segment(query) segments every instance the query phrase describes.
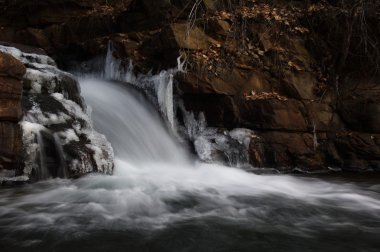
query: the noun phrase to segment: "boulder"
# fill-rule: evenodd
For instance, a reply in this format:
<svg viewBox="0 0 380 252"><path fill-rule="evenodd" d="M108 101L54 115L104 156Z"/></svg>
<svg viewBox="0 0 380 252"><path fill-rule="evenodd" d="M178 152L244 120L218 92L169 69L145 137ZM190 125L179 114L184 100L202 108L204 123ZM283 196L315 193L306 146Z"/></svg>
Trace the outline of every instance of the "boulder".
<svg viewBox="0 0 380 252"><path fill-rule="evenodd" d="M21 105L22 89L21 77L22 78L26 71L24 64L11 55L0 51L0 173L5 170L12 170L14 175L22 168L22 147L21 130L18 123L22 115Z"/></svg>
<svg viewBox="0 0 380 252"><path fill-rule="evenodd" d="M23 63L18 60L12 56L8 54L1 52L0 53L0 76L4 76L19 79L21 79L25 73L26 70Z"/></svg>
<svg viewBox="0 0 380 252"><path fill-rule="evenodd" d="M0 174L4 170L9 170L13 171L13 175L20 172L22 169L22 135L20 126L16 123L4 121L0 121Z"/></svg>

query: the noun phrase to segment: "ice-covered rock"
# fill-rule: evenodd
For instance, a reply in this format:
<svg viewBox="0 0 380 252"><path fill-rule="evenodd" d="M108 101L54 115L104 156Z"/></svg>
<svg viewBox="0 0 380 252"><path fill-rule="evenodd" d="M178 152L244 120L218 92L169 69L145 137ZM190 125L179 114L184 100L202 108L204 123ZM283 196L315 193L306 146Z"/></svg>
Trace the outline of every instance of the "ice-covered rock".
<svg viewBox="0 0 380 252"><path fill-rule="evenodd" d="M236 167L247 168L251 168L248 152L251 140L255 135L254 131L248 129L238 128L232 130L220 129L207 126L206 120L203 113L199 113L196 117L193 112L189 112L185 110L184 106L180 106L181 110L182 110L183 120L182 134L184 135L193 143L195 152L200 159L205 162L219 162Z"/></svg>
<svg viewBox="0 0 380 252"><path fill-rule="evenodd" d="M104 136L95 131L81 96L78 84L74 76L58 69L53 59L45 55L30 54L11 47L0 46L0 50L11 55L26 65L26 73L23 79L23 107L24 117L20 123L22 130L22 137L24 149L24 168L14 176L33 179L44 179L50 177L74 177L93 172L112 174L113 170L113 150L110 144Z"/></svg>

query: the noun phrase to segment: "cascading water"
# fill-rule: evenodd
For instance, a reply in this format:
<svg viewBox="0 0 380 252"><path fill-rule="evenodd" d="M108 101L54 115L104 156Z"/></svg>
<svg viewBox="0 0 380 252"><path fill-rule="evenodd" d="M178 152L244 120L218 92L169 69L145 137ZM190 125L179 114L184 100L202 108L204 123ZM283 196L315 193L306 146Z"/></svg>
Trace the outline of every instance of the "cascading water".
<svg viewBox="0 0 380 252"><path fill-rule="evenodd" d="M178 58L178 68L165 71L161 71L158 75L142 75L136 76L133 71L133 65L131 61L127 67L125 67L120 60L113 57L113 47L111 41L108 46L108 50L106 56L103 76L109 80L115 80L129 83L140 89L144 90L152 102L157 104L160 111L168 122L170 127L174 130L175 124L174 115L173 92L173 75L177 72L184 71L184 66L185 62L181 62L181 58Z"/></svg>
<svg viewBox="0 0 380 252"><path fill-rule="evenodd" d="M174 142L169 133L165 128L165 124L156 112L140 93L119 83L107 82L91 78L81 80L82 91L86 100L91 106L93 120L97 129L106 135L111 142L116 154L129 162L135 163L144 162L166 162L175 163L186 162L186 155L181 149L178 143Z"/></svg>
<svg viewBox="0 0 380 252"><path fill-rule="evenodd" d="M380 188L376 183L366 182L348 183L341 180L326 180L278 175L256 175L237 169L215 164L208 164L192 161L174 138L152 105L141 95L126 84L107 81L92 76L80 78L83 96L91 108L95 128L107 136L115 150L116 166L113 176L93 175L74 180L54 179L23 187L0 190L0 251L12 250L45 251L215 251L337 251L341 250L360 251L374 251L379 247L378 234L380 230ZM238 139L242 138L238 132L231 132Z"/></svg>

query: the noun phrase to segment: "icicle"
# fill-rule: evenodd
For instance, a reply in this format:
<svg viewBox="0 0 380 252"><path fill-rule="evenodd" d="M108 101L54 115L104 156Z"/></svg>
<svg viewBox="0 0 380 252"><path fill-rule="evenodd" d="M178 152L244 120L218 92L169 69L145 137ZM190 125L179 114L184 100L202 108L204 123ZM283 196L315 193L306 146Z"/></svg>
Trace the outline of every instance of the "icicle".
<svg viewBox="0 0 380 252"><path fill-rule="evenodd" d="M166 88L165 101L165 103L166 115L170 124L173 130L174 128L175 130L174 120L174 116L173 97L173 76L171 73L169 76L169 81Z"/></svg>
<svg viewBox="0 0 380 252"><path fill-rule="evenodd" d="M42 137L41 132L38 131L37 133L36 131L37 143L39 147L39 158L40 164L38 169L37 174L38 179L43 180L41 179L46 179L50 177L50 174L47 168L46 155L44 142Z"/></svg>
<svg viewBox="0 0 380 252"><path fill-rule="evenodd" d="M186 72L186 68L185 70L184 68L186 62L186 59L183 59L185 60L181 62L182 55L181 57L180 55L177 59L177 71L180 72L184 73Z"/></svg>
<svg viewBox="0 0 380 252"><path fill-rule="evenodd" d="M110 41L108 44L108 48L105 62L104 73L104 77L105 79L114 80L120 80L122 73L120 68L121 66L121 61L115 58L114 59L113 53L114 51L112 42Z"/></svg>
<svg viewBox="0 0 380 252"><path fill-rule="evenodd" d="M136 83L136 77L133 72L134 68L132 60L130 60L129 65L128 64L127 70L125 74L125 81L129 83Z"/></svg>
<svg viewBox="0 0 380 252"><path fill-rule="evenodd" d="M314 151L316 151L318 147L319 144L318 143L317 133L316 129L316 125L314 121L313 122L313 137Z"/></svg>
<svg viewBox="0 0 380 252"><path fill-rule="evenodd" d="M157 91L157 97L160 107L161 112L165 115L172 129L174 129L174 118L173 97L173 75L171 74L168 76L167 72L161 72L160 75L159 83Z"/></svg>
<svg viewBox="0 0 380 252"><path fill-rule="evenodd" d="M57 175L58 177L65 178L67 177L66 168L66 160L62 145L61 141L58 135L59 134L54 133L53 135L54 141L55 146L58 154L60 163Z"/></svg>

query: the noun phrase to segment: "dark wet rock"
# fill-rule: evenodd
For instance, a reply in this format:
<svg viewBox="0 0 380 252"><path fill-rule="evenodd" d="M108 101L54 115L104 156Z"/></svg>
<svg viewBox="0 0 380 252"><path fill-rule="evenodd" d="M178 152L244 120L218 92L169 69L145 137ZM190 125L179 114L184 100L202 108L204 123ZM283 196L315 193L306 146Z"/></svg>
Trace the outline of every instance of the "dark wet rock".
<svg viewBox="0 0 380 252"><path fill-rule="evenodd" d="M342 118L350 129L358 131L371 132L376 133L380 133L380 93L376 89L375 91L362 94L356 97L353 97L344 101L340 108L339 112Z"/></svg>
<svg viewBox="0 0 380 252"><path fill-rule="evenodd" d="M15 175L15 172L22 167L22 146L21 131L20 126L16 123L4 121L0 121L0 171L6 170L13 171L13 175Z"/></svg>
<svg viewBox="0 0 380 252"><path fill-rule="evenodd" d="M22 148L21 129L17 122L21 119L22 113L21 101L22 91L22 86L21 79L25 72L26 71L24 65L20 61L8 54L0 52L0 172L10 173L15 175L15 171L22 167Z"/></svg>

